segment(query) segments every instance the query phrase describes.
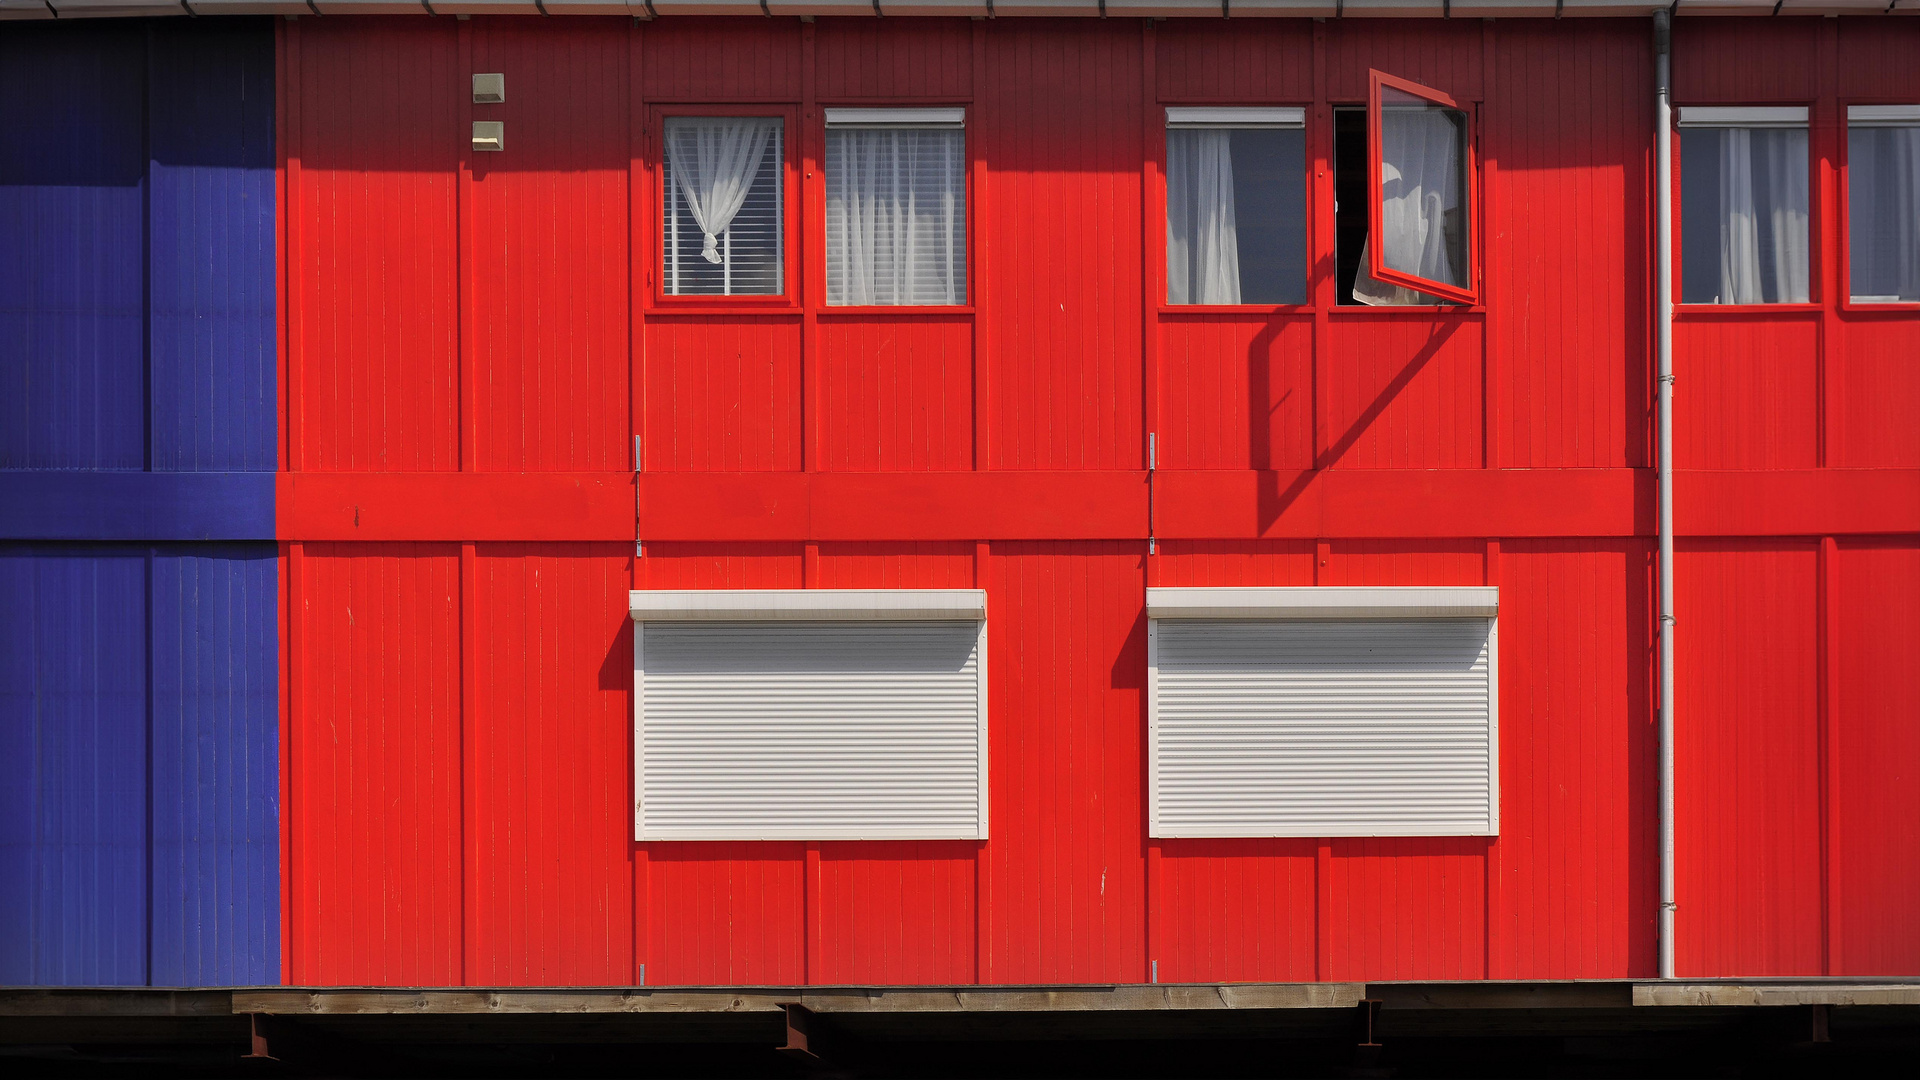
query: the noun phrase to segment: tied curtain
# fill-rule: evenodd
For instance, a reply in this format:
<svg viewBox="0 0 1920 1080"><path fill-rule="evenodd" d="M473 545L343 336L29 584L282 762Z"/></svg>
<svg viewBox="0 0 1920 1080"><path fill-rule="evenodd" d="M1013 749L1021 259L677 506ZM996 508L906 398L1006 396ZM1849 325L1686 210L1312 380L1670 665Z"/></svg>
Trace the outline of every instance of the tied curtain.
<svg viewBox="0 0 1920 1080"><path fill-rule="evenodd" d="M1242 302L1230 130L1174 129L1167 131L1167 228L1168 304L1240 304Z"/></svg>
<svg viewBox="0 0 1920 1080"><path fill-rule="evenodd" d="M673 181L703 234L702 256L708 263L721 264L718 242L744 204L779 121L771 118L670 118L665 126L666 146Z"/></svg>
<svg viewBox="0 0 1920 1080"><path fill-rule="evenodd" d="M958 129L831 128L828 132L826 173L827 193L828 303L835 305L955 305L966 303L965 264L964 133Z"/></svg>
<svg viewBox="0 0 1920 1080"><path fill-rule="evenodd" d="M1718 138L1720 218L1719 304L1802 303L1809 300L1808 216L1809 202L1809 164L1808 137L1806 129L1713 128Z"/></svg>
<svg viewBox="0 0 1920 1080"><path fill-rule="evenodd" d="M1847 167L1850 180L1850 293L1859 302L1920 302L1920 126L1902 127L1856 127L1850 130Z"/></svg>
<svg viewBox="0 0 1920 1080"><path fill-rule="evenodd" d="M1463 156L1463 130L1452 111L1429 107L1423 102L1416 108L1384 106L1381 113L1381 176L1382 262L1391 269L1445 284L1464 285L1466 274ZM1379 281L1370 273L1370 246L1375 240L1370 235L1360 251L1360 265L1353 289L1354 300L1371 305L1433 304L1439 300L1418 292Z"/></svg>

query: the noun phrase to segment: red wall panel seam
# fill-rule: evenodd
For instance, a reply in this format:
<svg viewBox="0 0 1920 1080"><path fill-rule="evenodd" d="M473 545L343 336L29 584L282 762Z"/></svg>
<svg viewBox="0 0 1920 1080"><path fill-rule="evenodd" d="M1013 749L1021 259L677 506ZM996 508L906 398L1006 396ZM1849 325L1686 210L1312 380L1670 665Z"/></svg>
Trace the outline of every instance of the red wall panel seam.
<svg viewBox="0 0 1920 1080"><path fill-rule="evenodd" d="M1819 575L1818 674L1819 750L1821 757L1820 781L1822 941L1822 973L1830 976L1840 974L1838 958L1843 956L1839 915L1841 868L1839 861L1838 807L1843 778L1840 774L1840 738L1843 719L1839 708L1841 640L1838 546L1834 536L1820 538Z"/></svg>

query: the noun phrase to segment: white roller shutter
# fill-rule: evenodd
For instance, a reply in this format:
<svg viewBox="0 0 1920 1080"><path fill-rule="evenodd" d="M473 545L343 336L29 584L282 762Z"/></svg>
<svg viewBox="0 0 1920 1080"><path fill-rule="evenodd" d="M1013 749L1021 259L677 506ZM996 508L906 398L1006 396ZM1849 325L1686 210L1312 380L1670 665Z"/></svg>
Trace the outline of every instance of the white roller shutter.
<svg viewBox="0 0 1920 1080"><path fill-rule="evenodd" d="M1157 837L1489 835L1497 833L1496 624L1493 617L1154 619L1150 624L1150 832Z"/></svg>
<svg viewBox="0 0 1920 1080"><path fill-rule="evenodd" d="M977 619L836 618L831 621L640 621L635 625L637 840L848 839L977 839L986 836L984 622Z"/></svg>

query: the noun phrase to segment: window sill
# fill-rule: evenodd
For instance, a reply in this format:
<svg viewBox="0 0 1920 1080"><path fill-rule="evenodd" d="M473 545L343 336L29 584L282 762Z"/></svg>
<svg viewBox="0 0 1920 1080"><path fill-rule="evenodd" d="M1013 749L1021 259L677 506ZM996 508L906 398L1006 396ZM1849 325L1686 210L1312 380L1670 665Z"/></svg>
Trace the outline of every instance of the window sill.
<svg viewBox="0 0 1920 1080"><path fill-rule="evenodd" d="M701 316L746 314L765 315L799 314L803 308L794 298L782 296L762 298L738 297L658 298L642 308L642 316Z"/></svg>
<svg viewBox="0 0 1920 1080"><path fill-rule="evenodd" d="M1920 301L1899 301L1891 302L1869 301L1849 301L1841 302L1840 308L1843 312L1876 313L1920 315Z"/></svg>
<svg viewBox="0 0 1920 1080"><path fill-rule="evenodd" d="M820 317L836 317L969 316L975 313L974 307L967 305L823 305L811 309Z"/></svg>
<svg viewBox="0 0 1920 1080"><path fill-rule="evenodd" d="M1262 315L1287 314L1310 315L1314 309L1311 304L1247 304L1231 305L1209 304L1187 304L1179 305L1163 304L1157 309L1161 316L1200 315Z"/></svg>
<svg viewBox="0 0 1920 1080"><path fill-rule="evenodd" d="M1705 316L1728 315L1747 316L1769 314L1796 314L1819 313L1825 309L1822 303L1771 303L1749 304L1680 303L1676 305L1676 316Z"/></svg>
<svg viewBox="0 0 1920 1080"><path fill-rule="evenodd" d="M1464 305L1454 304L1432 305L1385 305L1343 304L1329 307L1330 314L1369 317L1416 314L1431 315L1468 315L1485 314L1487 310L1485 304Z"/></svg>

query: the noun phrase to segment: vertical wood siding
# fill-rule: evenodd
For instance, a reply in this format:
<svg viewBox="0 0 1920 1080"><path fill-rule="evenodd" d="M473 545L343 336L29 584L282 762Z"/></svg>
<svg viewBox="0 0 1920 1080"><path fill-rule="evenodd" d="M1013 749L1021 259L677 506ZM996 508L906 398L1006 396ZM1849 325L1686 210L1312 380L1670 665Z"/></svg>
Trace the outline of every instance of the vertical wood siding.
<svg viewBox="0 0 1920 1080"><path fill-rule="evenodd" d="M1704 315L1675 328L1675 378L1688 380L1689 392L1675 401L1675 465L1684 469L1761 469L1810 468L1816 465L1819 451L1817 323L1807 318L1772 317L1763 321L1744 317Z"/></svg>
<svg viewBox="0 0 1920 1080"><path fill-rule="evenodd" d="M298 592L301 648L293 658L300 687L290 756L293 778L290 920L295 946L288 978L293 984L456 985L464 981L462 943L460 556L453 544L307 544Z"/></svg>
<svg viewBox="0 0 1920 1080"><path fill-rule="evenodd" d="M0 88L9 130L0 143L0 504L8 508L0 535L0 827L0 983L215 985L278 982L280 966L278 600L270 476L277 464L275 311L274 32L265 19L11 24L0 38ZM182 543L214 536L251 538L253 543ZM181 506L186 489L207 495L204 505ZM117 495L88 502L109 484Z"/></svg>
<svg viewBox="0 0 1920 1080"><path fill-rule="evenodd" d="M1396 470L1408 486L1497 470L1626 470L1649 490L1649 56L1645 20L1288 21L776 19L328 19L280 25L288 182L289 467L317 471L625 472L636 435L646 473L724 473L744 491L796 493L878 472L932 494L1005 471L1139 471L1154 432L1160 471ZM1651 515L1645 502L1614 535L1441 536L1419 515L1357 535L1187 539L1051 539L929 530L921 540L819 541L822 523L643 543L530 543L487 536L304 542L292 619L290 979L310 982L764 984L1640 977L1652 974L1656 883ZM1895 804L1910 747L1913 537L1824 536L1811 527L1764 538L1690 536L1681 559L1682 974L1911 973L1916 941L1898 917L1920 866L1919 826ZM628 588L984 587L989 599L991 838L983 842L632 843ZM1149 585L1500 585L1502 598L1500 837L1149 841L1144 832L1145 587ZM1789 312L1681 313L1678 465L1699 471L1918 467L1910 316L1838 311L1833 264L1819 261L1821 304ZM1372 66L1472 101L1483 168L1484 305L1445 313L1332 308L1327 107L1362 101ZM1311 305L1245 313L1162 311L1159 109L1168 103L1309 105ZM836 311L820 304L820 107L934 102L968 107L971 305L955 311ZM790 296L774 304L659 304L653 284L658 105L779 107L794 116ZM1911 87L1883 41L1842 19L1832 63L1815 50L1820 20L1681 20L1683 103L1823 102ZM469 118L506 121L506 153L464 150ZM469 105L470 71L505 73L506 105ZM705 512L647 504L643 523Z"/></svg>
<svg viewBox="0 0 1920 1080"><path fill-rule="evenodd" d="M1678 690L1676 772L1678 965L1696 974L1809 975L1822 973L1821 910L1820 738L1817 720L1816 549L1810 544L1783 546L1743 543L1711 546L1688 545L1678 556L1676 610L1693 630L1678 637L1678 667L1689 674Z"/></svg>
<svg viewBox="0 0 1920 1080"><path fill-rule="evenodd" d="M1834 448L1833 466L1851 468L1920 468L1920 423L1913 422L1920 414L1920 367L1913 358L1920 355L1920 329L1911 318L1864 316L1844 324L1844 347L1830 351L1825 370L1826 393L1833 400L1831 442Z"/></svg>
<svg viewBox="0 0 1920 1080"><path fill-rule="evenodd" d="M985 854L992 882L985 902L994 913L980 981L1002 983L1135 981L1145 970L1143 732L1146 633L1144 555L1137 544L995 543L987 571L990 671L991 836Z"/></svg>
<svg viewBox="0 0 1920 1080"><path fill-rule="evenodd" d="M1181 316L1165 319L1160 327L1159 452L1161 467L1172 469L1304 469L1312 466L1314 401L1312 327L1310 320L1286 316L1257 320L1242 316Z"/></svg>
<svg viewBox="0 0 1920 1080"><path fill-rule="evenodd" d="M1499 27L1495 78L1481 152L1498 166L1498 181L1487 206L1489 261L1502 269L1493 277L1488 344L1505 365L1505 393L1497 396L1496 463L1510 467L1618 467L1647 465L1648 389L1648 202L1644 174L1636 166L1651 154L1651 73L1644 26L1597 24L1571 37L1546 23L1519 21ZM1609 358L1602 363L1568 363L1576 354Z"/></svg>
<svg viewBox="0 0 1920 1080"><path fill-rule="evenodd" d="M298 183L290 185L288 265L295 379L289 396L299 443L294 468L327 471L433 471L459 466L456 370L458 352L457 193L462 144L456 137L469 95L466 74L459 70L455 24L445 20L328 19L303 21L288 76L300 121L288 138L287 156L298 165Z"/></svg>
<svg viewBox="0 0 1920 1080"><path fill-rule="evenodd" d="M1832 795L1829 932L1834 974L1871 976L1920 970L1920 930L1909 901L1920 894L1920 802L1912 798L1920 773L1920 653L1920 554L1911 543L1853 542L1839 548L1835 575L1837 622L1839 709L1829 743L1835 756L1829 770L1844 781Z"/></svg>
<svg viewBox="0 0 1920 1080"><path fill-rule="evenodd" d="M486 471L624 471L632 466L627 409L606 406L628 400L630 371L629 332L628 151L626 41L596 20L568 18L549 28L531 20L482 21L473 25L472 71L512 73L505 104L472 106L473 117L504 122L511 153L471 153L471 253L466 264L473 295L469 304L476 389L476 468Z"/></svg>
<svg viewBox="0 0 1920 1080"><path fill-rule="evenodd" d="M501 985L613 985L633 983L634 948L631 783L628 771L610 764L631 759L632 637L625 604L631 580L631 553L619 544L477 544L472 699L466 706L463 828L466 844L466 948L468 981Z"/></svg>
<svg viewBox="0 0 1920 1080"><path fill-rule="evenodd" d="M920 317L823 320L820 331L822 357L819 393L820 470L857 472L954 471L971 469L973 457L973 334L969 319Z"/></svg>
<svg viewBox="0 0 1920 1080"><path fill-rule="evenodd" d="M1658 973L1652 932L1658 893L1656 740L1652 711L1654 676L1651 547L1643 541L1507 541L1501 547L1501 831L1495 843L1497 895L1490 898L1489 977L1504 978L1521 971L1534 978L1649 977Z"/></svg>
<svg viewBox="0 0 1920 1080"><path fill-rule="evenodd" d="M646 413L644 419L644 460L647 471L735 472L750 471L797 471L801 464L800 412L801 398L800 335L798 325L784 318L716 318L693 320L679 314L651 321L646 328Z"/></svg>
<svg viewBox="0 0 1920 1080"><path fill-rule="evenodd" d="M1044 22L1029 29L995 26L988 35L987 79L976 104L983 130L975 133L972 153L985 156L992 171L990 202L974 221L993 246L983 302L993 311L989 324L991 463L998 469L1132 469L1142 464L1139 298L1142 278L1140 37L1137 27Z"/></svg>

